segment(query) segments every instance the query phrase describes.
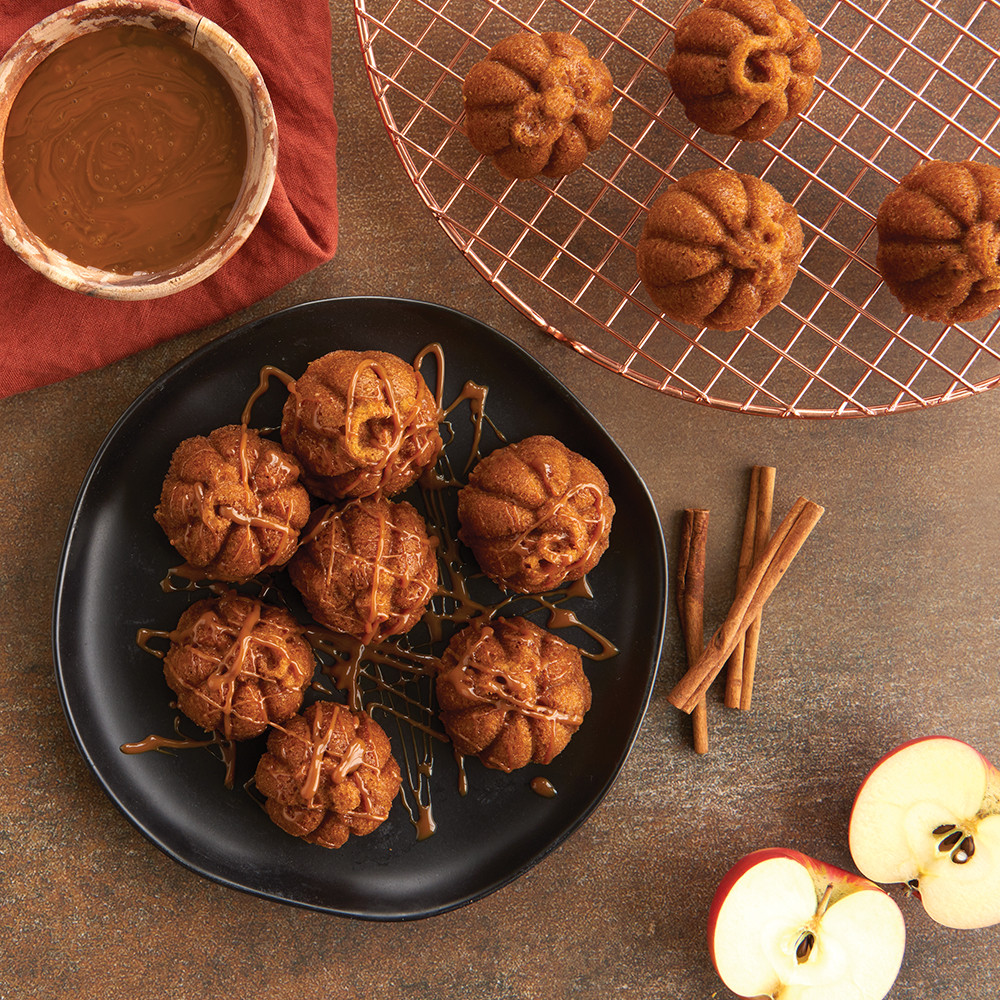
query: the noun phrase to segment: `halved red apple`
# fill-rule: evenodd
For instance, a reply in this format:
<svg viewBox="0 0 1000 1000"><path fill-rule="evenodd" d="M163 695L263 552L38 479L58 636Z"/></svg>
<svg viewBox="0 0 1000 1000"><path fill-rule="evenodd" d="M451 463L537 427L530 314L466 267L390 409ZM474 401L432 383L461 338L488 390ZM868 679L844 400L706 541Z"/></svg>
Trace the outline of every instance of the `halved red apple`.
<svg viewBox="0 0 1000 1000"><path fill-rule="evenodd" d="M723 982L737 995L748 998L768 997L777 1000L880 1000L890 991L901 965L905 942L903 917L894 901L872 882L789 849L773 848L755 851L742 859L728 872L716 892L710 908L708 938L712 960Z"/></svg>
<svg viewBox="0 0 1000 1000"><path fill-rule="evenodd" d="M854 801L849 828L850 851L859 870L876 883L907 883L921 901L928 915L945 926L964 929L989 926L1000 922L1000 772L971 746L955 738L936 736L914 740L899 746L876 763L862 784Z"/></svg>

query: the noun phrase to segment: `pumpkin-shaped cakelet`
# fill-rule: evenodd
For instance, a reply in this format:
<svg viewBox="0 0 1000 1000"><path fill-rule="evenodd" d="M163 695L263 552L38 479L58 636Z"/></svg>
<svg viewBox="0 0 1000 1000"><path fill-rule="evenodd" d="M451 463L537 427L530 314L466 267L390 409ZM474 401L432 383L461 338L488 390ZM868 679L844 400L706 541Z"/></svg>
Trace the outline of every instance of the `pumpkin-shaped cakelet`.
<svg viewBox="0 0 1000 1000"><path fill-rule="evenodd" d="M419 622L436 590L438 577L435 545L429 538L424 518L406 501L393 502L378 496L352 500L339 507L333 506L317 510L306 527L302 543L288 566L289 578L312 616L322 625L367 643L407 632Z"/></svg>
<svg viewBox="0 0 1000 1000"><path fill-rule="evenodd" d="M435 687L440 719L459 754L477 756L488 767L508 772L532 763L548 764L565 748L591 706L592 695L578 649L520 616L471 623L453 636L440 661Z"/></svg>
<svg viewBox="0 0 1000 1000"><path fill-rule="evenodd" d="M288 833L329 849L343 846L350 836L363 836L374 832L387 818L401 784L401 769L393 756L387 733L366 713L356 713L337 703L318 700L269 734L266 753L260 758L255 775L256 787L265 798L265 810L275 824Z"/></svg>
<svg viewBox="0 0 1000 1000"><path fill-rule="evenodd" d="M680 321L721 330L734 330L754 323L779 303L794 279L803 249L803 237L798 215L774 187L754 176L712 168L693 173L670 185L653 203L637 248L637 270L650 297L666 316Z"/></svg>
<svg viewBox="0 0 1000 1000"><path fill-rule="evenodd" d="M665 69L672 88L690 121L711 133L758 141L772 134L783 122L803 111L812 96L814 76L821 62L821 50L803 12L789 0L707 0L680 20L675 28L674 51Z"/></svg>
<svg viewBox="0 0 1000 1000"><path fill-rule="evenodd" d="M614 90L611 75L601 60L590 57L586 44L563 32L547 32L540 35L524 32L501 40L469 72L463 84L467 134L472 145L481 153L492 156L499 171L511 179L527 179L540 174L549 177L561 177L580 167L589 152L597 149L607 138L612 124L612 110L608 102Z"/></svg>
<svg viewBox="0 0 1000 1000"><path fill-rule="evenodd" d="M477 463L458 496L459 540L470 547L482 570L501 587L520 593L540 593L579 579L594 568L607 548L615 507L605 478L592 462L549 435L535 435L497 449Z"/></svg>
<svg viewBox="0 0 1000 1000"><path fill-rule="evenodd" d="M310 362L303 374L289 386L289 396L282 411L281 436L284 447L298 458L304 468L303 480L310 492L327 500L369 496L379 491L388 497L407 489L437 458L443 445L438 426L443 414L417 367L388 352L337 350Z"/></svg>
<svg viewBox="0 0 1000 1000"><path fill-rule="evenodd" d="M284 566L297 548L299 532L310 515L309 495L299 480L302 469L296 458L245 425L229 425L213 430L207 437L200 435L183 440L174 451L154 516L175 548L191 567L206 577L232 582L244 582L264 571Z"/></svg>
<svg viewBox="0 0 1000 1000"><path fill-rule="evenodd" d="M164 657L164 678L177 697L178 709L206 730L219 732L226 740L245 740L261 735L269 726L282 723L298 711L315 669L315 658L301 626L287 610L229 591L220 596L197 601L183 612L175 630L169 633L170 646Z"/></svg>
<svg viewBox="0 0 1000 1000"><path fill-rule="evenodd" d="M1000 308L1000 167L969 161L962 162L932 161L917 165L883 201L877 215L878 245L877 266L885 282L906 311L921 317L946 323L976 320Z"/></svg>

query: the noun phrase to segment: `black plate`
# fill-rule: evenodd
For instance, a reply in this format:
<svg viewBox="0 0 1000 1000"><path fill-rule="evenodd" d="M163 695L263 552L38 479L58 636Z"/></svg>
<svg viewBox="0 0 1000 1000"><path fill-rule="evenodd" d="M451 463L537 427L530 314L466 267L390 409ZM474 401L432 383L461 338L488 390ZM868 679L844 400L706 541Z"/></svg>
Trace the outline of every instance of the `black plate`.
<svg viewBox="0 0 1000 1000"><path fill-rule="evenodd" d="M666 598L666 562L661 528L652 500L632 465L582 404L525 352L497 332L458 312L427 303L383 298L343 298L309 303L271 315L212 342L175 366L144 391L111 429L85 479L67 532L56 589L53 636L57 680L70 728L87 763L113 802L146 837L181 864L220 883L281 901L344 915L384 920L414 918L444 911L487 895L533 866L583 822L610 788L625 761L648 703L661 647ZM171 629L194 595L160 590L166 568L178 561L151 516L172 451L182 439L237 421L265 363L298 376L309 361L334 349L387 349L409 360L434 340L443 346L446 362L445 402L455 399L467 379L490 386L486 411L510 441L535 433L550 433L593 460L606 475L617 510L609 549L590 577L594 599L573 598L579 618L609 637L622 652L611 660L584 663L593 688L593 707L567 749L547 768L531 767L506 775L467 761L469 793L460 797L457 767L449 754L438 754L433 777L434 835L420 842L400 802L377 832L332 851L301 842L276 828L240 784L257 763L253 746L240 746L236 788L225 790L221 765L207 750L126 755L118 747L152 733L171 735L175 715L158 660L136 647L138 627ZM252 423L257 427L278 423L284 388L276 383L254 409ZM559 793L554 799L536 795L528 784L537 773L546 775ZM452 416L458 440L472 432L466 408Z"/></svg>

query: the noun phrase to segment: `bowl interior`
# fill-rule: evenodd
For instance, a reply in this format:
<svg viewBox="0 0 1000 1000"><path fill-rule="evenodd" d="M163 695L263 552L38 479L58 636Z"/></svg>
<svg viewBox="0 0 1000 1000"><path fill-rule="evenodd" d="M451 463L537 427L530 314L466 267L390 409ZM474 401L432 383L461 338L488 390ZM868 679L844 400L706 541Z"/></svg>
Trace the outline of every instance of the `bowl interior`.
<svg viewBox="0 0 1000 1000"><path fill-rule="evenodd" d="M25 80L44 59L72 39L110 26L139 26L166 33L188 43L221 73L236 97L245 125L247 156L240 193L224 227L214 239L181 264L162 270L120 274L77 263L48 245L26 226L11 198L5 176L0 175L0 227L4 240L27 264L61 286L84 293L114 299L145 299L166 296L202 281L225 263L240 247L259 220L274 184L277 159L277 131L273 108L261 74L245 50L222 28L192 10L159 0L85 0L57 12L30 28L8 51L0 63L0 146L2 150L11 106Z"/></svg>

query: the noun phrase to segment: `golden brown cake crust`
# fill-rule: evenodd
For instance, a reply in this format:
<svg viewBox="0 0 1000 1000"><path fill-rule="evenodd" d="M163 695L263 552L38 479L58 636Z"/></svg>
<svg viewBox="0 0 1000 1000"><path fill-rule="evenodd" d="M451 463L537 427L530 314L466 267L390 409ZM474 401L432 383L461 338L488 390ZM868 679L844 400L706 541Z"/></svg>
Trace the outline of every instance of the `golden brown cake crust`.
<svg viewBox="0 0 1000 1000"><path fill-rule="evenodd" d="M803 248L803 234L796 210L770 185L754 176L712 168L693 173L670 185L651 207L637 251L637 270L648 293L662 313L673 319L724 331L751 325L780 303L796 275Z"/></svg>
<svg viewBox="0 0 1000 1000"><path fill-rule="evenodd" d="M368 497L318 511L303 535L302 544L289 565L289 575L311 615L322 625L367 642L406 632L418 623L437 588L437 565L435 549L427 534L425 521L413 506L404 501L393 502L381 497Z"/></svg>
<svg viewBox="0 0 1000 1000"><path fill-rule="evenodd" d="M273 731L268 738L266 753L260 758L255 775L255 785L265 797L266 812L277 825L290 834L327 848L341 848L350 835L361 836L373 832L387 817L401 783L401 773L384 730L365 713L354 713L336 702L317 701Z"/></svg>
<svg viewBox="0 0 1000 1000"><path fill-rule="evenodd" d="M674 52L665 69L674 92L690 121L710 132L754 141L768 137L786 120L800 113L808 105L821 59L820 46L801 10L789 0L708 0L682 18L675 27Z"/></svg>
<svg viewBox="0 0 1000 1000"><path fill-rule="evenodd" d="M916 166L883 201L877 215L878 241L877 266L887 285L906 311L927 319L950 323L976 320L1000 308L1000 167L974 162L929 161Z"/></svg>
<svg viewBox="0 0 1000 1000"><path fill-rule="evenodd" d="M595 566L606 550L615 508L604 477L594 464L549 435L537 435L503 447L478 462L458 496L459 539L471 548L482 570L500 586L522 593L541 593L582 577Z"/></svg>
<svg viewBox="0 0 1000 1000"><path fill-rule="evenodd" d="M531 763L547 764L564 749L591 706L591 691L578 649L521 617L474 622L453 636L442 658L436 685L440 719L459 753L477 756L486 766L508 772Z"/></svg>
<svg viewBox="0 0 1000 1000"><path fill-rule="evenodd" d="M304 468L304 482L313 494L328 500L372 495L379 490L391 496L407 488L436 460L443 443L438 429L440 408L419 372L396 355L379 351L342 351L334 351L308 364L305 373L289 387L289 397L284 405L281 434L284 446L299 458Z"/></svg>
<svg viewBox="0 0 1000 1000"><path fill-rule="evenodd" d="M232 582L245 582L263 570L283 566L295 551L300 531L311 513L308 493L298 481L302 470L297 460L276 444L241 425L231 425L185 440L175 449L154 516L173 546L190 565L203 571L206 577Z"/></svg>
<svg viewBox="0 0 1000 1000"><path fill-rule="evenodd" d="M259 736L270 724L281 723L297 712L316 668L313 652L298 623L287 611L232 592L220 597L198 601L185 610L170 637L171 644L164 658L164 673L167 683L177 695L180 711L205 729L218 732L227 739L244 740Z"/></svg>
<svg viewBox="0 0 1000 1000"><path fill-rule="evenodd" d="M598 148L608 136L613 121L609 100L614 90L611 76L603 62L590 56L585 44L568 34L557 32L538 34L523 32L500 41L467 73L463 86L467 134L473 146L481 153L492 156L499 171L508 178L525 179L536 176L561 177L580 167L588 153Z"/></svg>

